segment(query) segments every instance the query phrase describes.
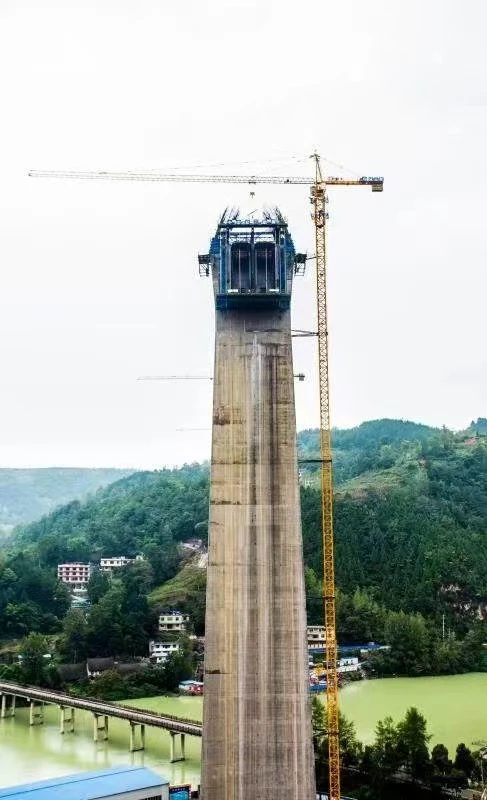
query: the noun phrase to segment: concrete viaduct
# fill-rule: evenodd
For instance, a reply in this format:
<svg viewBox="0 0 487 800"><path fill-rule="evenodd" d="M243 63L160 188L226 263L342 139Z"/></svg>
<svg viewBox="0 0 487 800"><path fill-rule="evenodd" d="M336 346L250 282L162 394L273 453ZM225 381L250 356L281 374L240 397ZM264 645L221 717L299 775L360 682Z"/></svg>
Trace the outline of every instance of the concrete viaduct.
<svg viewBox="0 0 487 800"><path fill-rule="evenodd" d="M185 760L185 735L202 737L202 725L198 722L169 715L162 715L142 709L134 709L110 703L87 698L74 697L63 693L37 687L1 681L0 686L1 705L0 718L15 717L16 697L23 698L30 704L29 724L32 725L44 723L43 708L45 704L57 705L60 710L60 733L73 732L75 724L75 708L93 713L93 737L95 742L108 739L108 717L116 718L128 721L130 726L130 742L129 746L131 751L142 750L145 746L145 725L167 730L170 734L170 762ZM179 753L176 752L176 739L179 735L180 741Z"/></svg>

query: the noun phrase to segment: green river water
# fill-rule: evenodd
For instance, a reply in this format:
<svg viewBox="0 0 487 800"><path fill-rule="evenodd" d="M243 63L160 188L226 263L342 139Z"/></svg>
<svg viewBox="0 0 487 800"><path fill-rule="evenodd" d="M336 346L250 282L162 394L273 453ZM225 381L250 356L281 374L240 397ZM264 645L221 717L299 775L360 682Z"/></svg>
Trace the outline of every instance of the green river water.
<svg viewBox="0 0 487 800"><path fill-rule="evenodd" d="M196 786L199 779L201 739L186 737L187 760L174 764L169 764L169 734L158 729L146 728L146 751L131 754L128 749L129 739L129 724L120 720L109 720L109 741L95 744L92 739L92 718L90 714L76 711L76 733L59 734L59 712L57 708L46 706L44 725L28 727L28 709L19 708L14 719L0 720L0 787L87 770L125 764L145 765L169 779L170 783L191 783ZM414 705L426 716L432 738L430 746L442 741L452 752L461 740L471 747L477 742L487 742L487 674L474 673L465 675L428 678L375 680L350 684L340 692L340 705L345 715L354 721L359 738L364 742L371 741L377 721L389 714L397 721L409 706ZM201 719L202 699L194 697L158 697L127 701L127 704L196 719Z"/></svg>

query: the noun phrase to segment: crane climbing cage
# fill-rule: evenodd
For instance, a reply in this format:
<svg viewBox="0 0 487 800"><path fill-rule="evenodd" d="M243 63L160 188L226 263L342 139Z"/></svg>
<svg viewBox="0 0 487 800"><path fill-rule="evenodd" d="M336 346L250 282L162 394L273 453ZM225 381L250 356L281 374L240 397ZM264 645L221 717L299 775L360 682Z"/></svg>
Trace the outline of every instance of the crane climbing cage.
<svg viewBox="0 0 487 800"><path fill-rule="evenodd" d="M220 219L215 236L211 241L209 253L199 255L198 260L200 275L213 276L217 309L259 307L287 309L290 304L293 276L304 274L307 255L296 252L286 221L277 208L271 212L264 209L261 215L250 218L240 218L238 209L226 210Z"/></svg>

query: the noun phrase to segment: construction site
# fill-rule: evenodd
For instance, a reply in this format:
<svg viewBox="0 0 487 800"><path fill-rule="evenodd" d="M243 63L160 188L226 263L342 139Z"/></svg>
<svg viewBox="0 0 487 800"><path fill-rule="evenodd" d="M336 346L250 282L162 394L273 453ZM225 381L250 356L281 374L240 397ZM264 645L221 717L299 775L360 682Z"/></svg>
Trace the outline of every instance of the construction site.
<svg viewBox="0 0 487 800"><path fill-rule="evenodd" d="M329 186L364 186L380 193L383 189L382 177L337 178L323 176L319 155L313 154L314 177L192 175L151 173L65 172L34 172L32 176L87 179L309 185L315 245L313 257L296 252L288 222L277 208L240 216L238 209L224 211L207 252L198 256L200 274L212 280L216 317L212 435L201 786L202 800L266 800L270 797L311 800L316 796L308 678L306 615L297 455L291 316L293 278L303 273L309 260L316 271L317 330L296 332L317 339L320 399L320 415L323 554L326 700L329 753L329 800L340 800L339 722L332 499L332 470L328 346L326 221Z"/></svg>

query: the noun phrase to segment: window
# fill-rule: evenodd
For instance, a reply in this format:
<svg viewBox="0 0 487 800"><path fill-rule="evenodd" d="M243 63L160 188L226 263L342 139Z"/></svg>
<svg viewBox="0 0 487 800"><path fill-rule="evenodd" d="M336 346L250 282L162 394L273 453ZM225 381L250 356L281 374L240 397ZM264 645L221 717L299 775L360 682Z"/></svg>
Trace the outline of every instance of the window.
<svg viewBox="0 0 487 800"><path fill-rule="evenodd" d="M230 288L244 291L249 291L251 288L251 254L250 245L246 243L237 243L232 245L231 252L231 263Z"/></svg>
<svg viewBox="0 0 487 800"><path fill-rule="evenodd" d="M275 246L271 243L256 243L255 248L255 267L256 285L255 287L257 292L267 292L272 289L276 289L275 254Z"/></svg>

